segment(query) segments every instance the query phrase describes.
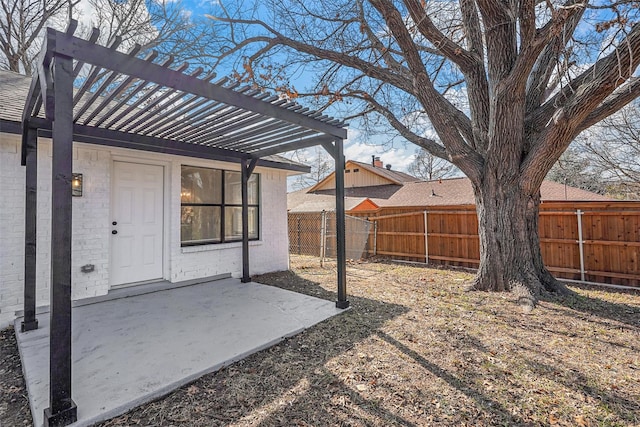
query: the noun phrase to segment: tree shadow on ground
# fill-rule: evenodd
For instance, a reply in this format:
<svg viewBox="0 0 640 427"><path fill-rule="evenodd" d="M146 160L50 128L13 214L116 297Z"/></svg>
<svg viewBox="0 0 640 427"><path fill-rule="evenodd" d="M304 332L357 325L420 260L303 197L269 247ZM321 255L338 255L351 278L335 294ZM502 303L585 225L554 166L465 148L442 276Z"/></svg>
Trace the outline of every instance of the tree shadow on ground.
<svg viewBox="0 0 640 427"><path fill-rule="evenodd" d="M158 400L141 406L124 415L105 422L101 426L146 425L168 425L211 426L235 423L278 425L297 425L299 420L314 425L335 425L337 420L323 411L322 405L333 408L329 413L338 415L343 404L331 400L337 395L346 402L351 402L362 415L349 412L348 416L367 418L371 408L376 408L375 402L370 402L344 386L344 379L327 370L325 364L334 357L349 351L359 342L368 338L387 322L409 311L402 305L385 303L371 299L350 296L352 308L270 348L254 354L221 370L203 377ZM303 278L289 271L254 277L253 281L329 300L336 301L336 292L328 291L317 283ZM389 424L411 426L411 423L392 413L378 408L375 413ZM312 412L318 419L308 420L307 404L313 405ZM300 398L306 405L298 411L293 403ZM310 398L308 389L314 390L314 396ZM281 406L287 411L279 416Z"/></svg>
<svg viewBox="0 0 640 427"><path fill-rule="evenodd" d="M576 392L580 392L586 397L591 399L607 409L629 423L628 425L636 425L640 411L640 402L629 399L621 393L617 392L613 389L607 390L600 385L596 385L593 380L583 373L576 369L567 369L560 366L556 363L552 363L548 364L533 360L524 360L531 372L559 384Z"/></svg>
<svg viewBox="0 0 640 427"><path fill-rule="evenodd" d="M640 307L622 303L608 301L600 298L596 298L580 294L574 292L568 295L545 295L540 300L562 307L589 315L622 323L635 328L640 328ZM638 294L640 291L626 291L632 294ZM611 292L619 292L612 289Z"/></svg>
<svg viewBox="0 0 640 427"><path fill-rule="evenodd" d="M158 400L139 407L124 415L105 422L101 426L146 425L183 425L196 426L241 425L280 426L284 425L315 426L330 426L393 425L397 426L434 425L492 425L496 424L523 425L528 424L512 416L504 406L484 393L476 377L458 377L384 331L385 325L408 313L411 309L401 305L350 295L352 309L319 324L298 335L185 386ZM404 365L423 372L432 381L443 381L451 393L468 397L472 407L440 408L437 395L391 379L386 379L384 369L369 370L368 365L380 362L377 354L361 354L363 347L374 351L388 351L392 357L391 362L403 360ZM334 301L337 294L312 281L305 279L290 271L254 277L254 281ZM474 417L480 417L480 424L473 423Z"/></svg>

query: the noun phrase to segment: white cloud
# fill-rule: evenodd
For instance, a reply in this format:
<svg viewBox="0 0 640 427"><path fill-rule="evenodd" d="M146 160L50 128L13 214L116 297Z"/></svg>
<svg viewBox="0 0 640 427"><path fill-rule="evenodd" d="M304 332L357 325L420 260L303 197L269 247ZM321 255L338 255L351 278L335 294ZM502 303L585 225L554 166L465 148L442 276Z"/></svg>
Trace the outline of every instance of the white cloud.
<svg viewBox="0 0 640 427"><path fill-rule="evenodd" d="M372 163L372 156L380 157L380 159L385 165L390 164L394 170L406 171L409 165L414 160L413 152L414 146L408 149L404 148L386 148L380 145L371 145L363 143L354 142L347 145L344 150L346 159L358 161L365 163Z"/></svg>

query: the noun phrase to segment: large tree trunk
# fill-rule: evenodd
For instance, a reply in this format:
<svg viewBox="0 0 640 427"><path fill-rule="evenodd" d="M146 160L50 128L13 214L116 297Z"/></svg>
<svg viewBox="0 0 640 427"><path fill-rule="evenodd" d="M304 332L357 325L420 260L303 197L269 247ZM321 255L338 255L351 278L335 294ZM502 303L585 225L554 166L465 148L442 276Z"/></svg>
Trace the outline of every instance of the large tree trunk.
<svg viewBox="0 0 640 427"><path fill-rule="evenodd" d="M518 303L526 310L532 309L541 295L548 292L566 292L567 288L560 282L554 278L544 265L541 253L538 226L540 196L525 194L518 185L506 183L498 178L485 178L484 182L474 186L479 226L480 250L480 265L473 285L473 289L489 291L510 291L514 293Z"/></svg>

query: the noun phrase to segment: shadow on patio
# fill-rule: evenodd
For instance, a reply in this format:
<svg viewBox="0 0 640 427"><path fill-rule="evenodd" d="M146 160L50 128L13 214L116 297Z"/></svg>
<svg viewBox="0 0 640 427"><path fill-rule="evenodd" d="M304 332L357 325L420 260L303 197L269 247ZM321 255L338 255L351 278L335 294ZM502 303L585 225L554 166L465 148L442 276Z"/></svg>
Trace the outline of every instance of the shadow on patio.
<svg viewBox="0 0 640 427"><path fill-rule="evenodd" d="M78 405L78 425L86 425L114 416L168 392L205 374L219 369L295 334L342 311L335 308L335 302L320 299L253 282L244 284L235 278L214 281L73 307L73 398ZM41 327L37 330L17 334L35 425L42 425L43 409L48 406L48 345L48 312L38 315Z"/></svg>
<svg viewBox="0 0 640 427"><path fill-rule="evenodd" d="M379 406L375 400L367 399L348 385L358 374L345 366L342 371L334 366L341 355L351 354L358 343L368 339L376 339L376 331L392 320L408 312L406 307L365 298L349 296L353 308L342 315L331 318L299 335L180 388L163 398L137 408L124 415L105 422L101 426L158 425L171 425L206 426L236 424L241 425L292 425L292 420L298 420L298 425L337 425L350 422L370 424L373 419L382 425L414 425L409 421ZM305 279L290 271L259 276L254 279L264 283L334 301L335 293L328 291L316 283ZM312 415L318 419L308 419Z"/></svg>

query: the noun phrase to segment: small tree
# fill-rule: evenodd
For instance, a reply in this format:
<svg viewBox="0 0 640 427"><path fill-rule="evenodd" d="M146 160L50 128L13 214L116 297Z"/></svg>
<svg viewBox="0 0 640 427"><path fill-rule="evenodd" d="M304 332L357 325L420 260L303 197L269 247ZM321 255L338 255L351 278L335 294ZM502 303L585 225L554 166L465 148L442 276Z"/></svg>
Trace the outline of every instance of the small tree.
<svg viewBox="0 0 640 427"><path fill-rule="evenodd" d="M332 158L327 154L325 150L317 147L310 153L307 151L294 151L291 159L308 164L311 168L310 173L296 176L292 186L295 190L309 187L319 182L331 173L334 168L334 163Z"/></svg>
<svg viewBox="0 0 640 427"><path fill-rule="evenodd" d="M640 109L636 101L622 109L617 113L604 120L590 130L588 139L581 144L585 152L585 156L597 167L602 170L605 180L609 182L609 189L613 194L617 193L630 198L640 198Z"/></svg>
<svg viewBox="0 0 640 427"><path fill-rule="evenodd" d="M540 187L549 170L577 135L633 100L640 92L640 78L634 77L640 58L640 12L637 1L593 2L586 0L474 0L444 1L412 0L333 0L315 3L302 0L267 0L250 4L244 2L233 10L221 10L213 22L213 29L220 38L221 59L235 56L242 64L239 74L263 87L286 86L288 77L304 71L316 85L295 95L311 96L327 105L342 104L350 117L366 117L371 123L383 118L396 132L435 156L450 161L470 179L474 191L479 222L480 264L473 288L483 290L515 290L523 307L532 308L537 296L546 291L562 291L566 289L543 265L538 230ZM425 120L438 136L438 141L425 136Z"/></svg>
<svg viewBox="0 0 640 427"><path fill-rule="evenodd" d="M415 158L408 168L410 174L426 181L429 181L453 176L457 170L454 165L446 160L435 156L420 147L415 153Z"/></svg>
<svg viewBox="0 0 640 427"><path fill-rule="evenodd" d="M580 144L574 143L563 153L547 175L547 179L570 186L601 194L607 193L607 183L604 179L602 169L595 165Z"/></svg>

